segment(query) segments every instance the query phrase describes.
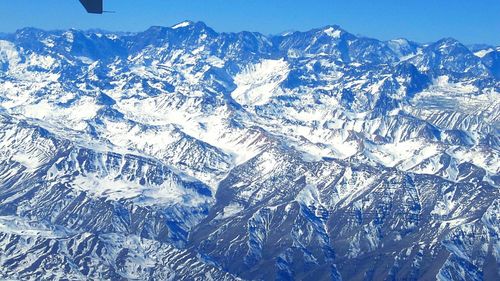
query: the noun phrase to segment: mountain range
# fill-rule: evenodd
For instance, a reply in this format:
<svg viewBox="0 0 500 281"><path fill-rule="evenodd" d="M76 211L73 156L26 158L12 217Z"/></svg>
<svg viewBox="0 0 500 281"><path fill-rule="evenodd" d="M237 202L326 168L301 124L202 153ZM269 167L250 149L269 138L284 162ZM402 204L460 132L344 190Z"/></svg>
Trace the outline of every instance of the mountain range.
<svg viewBox="0 0 500 281"><path fill-rule="evenodd" d="M469 47L450 37L427 45L403 39L384 41L356 36L334 25L308 31L269 36L254 32L220 33L200 22L186 21L171 27L152 27L138 34L72 30L50 31L26 28L0 38L0 278L18 280L500 280L500 47L482 46Z"/></svg>

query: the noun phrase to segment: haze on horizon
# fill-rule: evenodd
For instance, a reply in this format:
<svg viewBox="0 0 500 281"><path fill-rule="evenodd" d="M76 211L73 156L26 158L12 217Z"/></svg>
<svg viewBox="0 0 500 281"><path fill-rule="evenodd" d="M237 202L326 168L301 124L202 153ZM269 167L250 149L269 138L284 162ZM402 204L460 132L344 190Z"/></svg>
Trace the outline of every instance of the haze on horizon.
<svg viewBox="0 0 500 281"><path fill-rule="evenodd" d="M24 27L33 27L48 30L73 28L80 29L102 29L112 31L142 31L153 25L170 26L185 20L202 21L219 32L257 31L266 34L275 34L292 30L305 30L335 24L352 33L384 40L399 38L405 38L419 42L431 42L447 37L453 37L467 44L481 44L500 45L500 0L485 0L475 1L465 0L443 1L427 0L413 1L381 0L377 1L363 0L355 1L323 0L310 1L298 0L255 0L251 1L239 0L201 0L179 1L152 0L137 1L127 0L105 0L105 10L117 11L113 14L95 15L86 14L78 0L18 0L16 1L1 1L0 6L0 32L9 33Z"/></svg>

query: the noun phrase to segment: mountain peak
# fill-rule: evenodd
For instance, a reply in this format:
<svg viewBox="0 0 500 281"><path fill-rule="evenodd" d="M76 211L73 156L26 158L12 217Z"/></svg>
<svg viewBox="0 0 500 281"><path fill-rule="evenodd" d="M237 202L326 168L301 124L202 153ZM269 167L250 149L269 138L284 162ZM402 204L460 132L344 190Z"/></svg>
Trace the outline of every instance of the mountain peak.
<svg viewBox="0 0 500 281"><path fill-rule="evenodd" d="M196 33L205 34L217 35L217 32L215 31L203 22L199 21L196 22L187 20L179 23L171 27L172 31L184 33L185 32L192 33L192 32Z"/></svg>
<svg viewBox="0 0 500 281"><path fill-rule="evenodd" d="M25 37L38 36L47 32L43 30L38 28L30 27L24 27L26 28L18 29L15 33L15 35L18 37Z"/></svg>
<svg viewBox="0 0 500 281"><path fill-rule="evenodd" d="M323 31L325 33L331 37L334 38L340 38L341 36L345 31L338 26L328 26L324 28Z"/></svg>
<svg viewBox="0 0 500 281"><path fill-rule="evenodd" d="M430 45L430 48L434 51L436 51L440 53L449 53L453 51L457 51L463 53L467 53L471 52L469 48L456 39L455 38L447 37L449 38L444 38Z"/></svg>
<svg viewBox="0 0 500 281"><path fill-rule="evenodd" d="M450 37L446 37L448 38L444 38L436 42L434 45L439 47L440 48L447 48L459 46L463 45L457 39Z"/></svg>

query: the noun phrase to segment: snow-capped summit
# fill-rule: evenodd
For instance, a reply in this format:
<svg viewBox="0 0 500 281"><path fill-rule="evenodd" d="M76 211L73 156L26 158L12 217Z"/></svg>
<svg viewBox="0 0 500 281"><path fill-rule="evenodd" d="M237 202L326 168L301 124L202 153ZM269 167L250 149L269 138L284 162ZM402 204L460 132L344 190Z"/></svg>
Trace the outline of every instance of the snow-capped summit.
<svg viewBox="0 0 500 281"><path fill-rule="evenodd" d="M340 37L344 31L338 26L329 26L323 29L323 31L329 36L333 38L340 38Z"/></svg>
<svg viewBox="0 0 500 281"><path fill-rule="evenodd" d="M191 26L195 23L191 21L184 21L182 22L181 22L172 26L172 29L177 29Z"/></svg>

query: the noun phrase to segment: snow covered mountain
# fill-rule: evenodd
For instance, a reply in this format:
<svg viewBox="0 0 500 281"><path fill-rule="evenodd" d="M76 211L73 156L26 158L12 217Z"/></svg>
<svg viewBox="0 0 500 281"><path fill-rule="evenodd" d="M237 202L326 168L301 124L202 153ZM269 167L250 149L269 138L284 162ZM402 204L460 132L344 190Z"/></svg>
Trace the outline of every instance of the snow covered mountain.
<svg viewBox="0 0 500 281"><path fill-rule="evenodd" d="M24 280L400 280L500 280L500 47L470 48L451 38L426 45L402 39L383 41L356 36L336 26L272 36L249 32L219 33L200 22L184 22L171 27L153 27L141 33L86 32L73 30L51 32L28 28L1 37L0 44L0 279Z"/></svg>

